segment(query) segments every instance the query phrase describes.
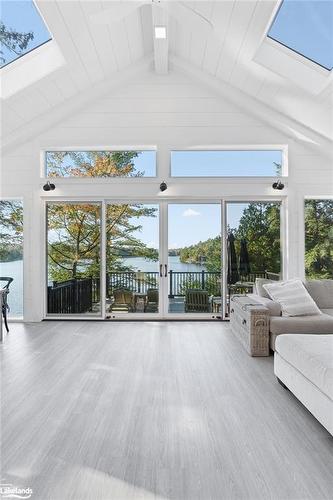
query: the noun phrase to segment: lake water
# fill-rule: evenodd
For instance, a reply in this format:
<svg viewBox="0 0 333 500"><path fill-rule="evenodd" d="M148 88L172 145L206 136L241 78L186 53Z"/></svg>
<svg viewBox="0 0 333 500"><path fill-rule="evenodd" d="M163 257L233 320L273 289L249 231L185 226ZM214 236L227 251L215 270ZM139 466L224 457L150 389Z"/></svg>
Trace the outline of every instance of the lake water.
<svg viewBox="0 0 333 500"><path fill-rule="evenodd" d="M8 297L8 302L10 306L10 317L18 317L23 315L23 261L19 260L18 261L4 262L0 262L0 276L6 276L14 278L14 280L10 286L10 293ZM158 272L159 268L159 263L139 257L123 258L123 264L131 267L135 270L139 270L147 272ZM198 271L205 270L205 266L198 264L182 263L178 256L170 256L168 262L169 271L170 270L181 272Z"/></svg>
<svg viewBox="0 0 333 500"><path fill-rule="evenodd" d="M159 262L148 260L141 257L132 257L130 258L124 258L122 261L124 265L132 267L135 270L139 270L147 272L159 272ZM198 271L205 270L205 266L199 264L185 263L180 262L179 256L169 256L168 261L168 268L174 271L182 272Z"/></svg>
<svg viewBox="0 0 333 500"><path fill-rule="evenodd" d="M12 277L14 280L10 286L10 292L8 296L8 303L10 307L9 317L18 317L23 315L23 260L16 260L18 261L4 262L0 262L0 276ZM0 285L3 286L5 282L1 282Z"/></svg>

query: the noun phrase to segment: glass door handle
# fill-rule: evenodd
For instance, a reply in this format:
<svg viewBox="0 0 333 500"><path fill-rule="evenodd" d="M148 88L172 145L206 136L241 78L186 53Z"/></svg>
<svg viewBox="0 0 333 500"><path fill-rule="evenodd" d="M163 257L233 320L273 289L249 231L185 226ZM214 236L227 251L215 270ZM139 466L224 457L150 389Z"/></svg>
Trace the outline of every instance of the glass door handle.
<svg viewBox="0 0 333 500"><path fill-rule="evenodd" d="M165 275L163 276L167 277L168 271L167 272L168 267L166 263L165 265Z"/></svg>
<svg viewBox="0 0 333 500"><path fill-rule="evenodd" d="M162 264L160 264L160 277L162 278L163 277L162 270Z"/></svg>

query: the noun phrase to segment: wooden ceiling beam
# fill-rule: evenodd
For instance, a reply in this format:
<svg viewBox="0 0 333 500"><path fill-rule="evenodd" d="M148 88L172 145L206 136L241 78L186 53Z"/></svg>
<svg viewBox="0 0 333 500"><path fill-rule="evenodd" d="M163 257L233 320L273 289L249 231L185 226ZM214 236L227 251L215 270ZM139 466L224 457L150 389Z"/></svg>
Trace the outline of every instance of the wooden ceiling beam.
<svg viewBox="0 0 333 500"><path fill-rule="evenodd" d="M157 74L163 75L168 73L169 46L168 41L168 13L167 9L159 7L156 3L152 3L152 20L153 26L154 48L154 60L155 70ZM166 27L166 38L156 38L155 33L155 27Z"/></svg>

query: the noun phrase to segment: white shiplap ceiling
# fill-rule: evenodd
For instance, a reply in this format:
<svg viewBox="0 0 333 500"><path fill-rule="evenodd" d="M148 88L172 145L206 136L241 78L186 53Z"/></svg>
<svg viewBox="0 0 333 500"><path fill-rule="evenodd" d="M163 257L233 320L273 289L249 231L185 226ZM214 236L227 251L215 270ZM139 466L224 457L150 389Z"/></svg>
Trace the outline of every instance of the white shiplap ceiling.
<svg viewBox="0 0 333 500"><path fill-rule="evenodd" d="M220 81L243 92L319 134L329 138L333 107L332 78L328 75L326 84L320 92L315 95L254 60L279 1L261 0L231 0L191 2L149 2L65 0L37 0L37 4L65 60L63 66L6 99L2 99L3 125L3 143L10 145L11 137L18 138L20 132L42 117L66 108L66 105L90 90L92 94L104 82L113 82L154 58L156 67L162 73L172 66L173 57L177 62L184 61L184 68L189 65L215 83ZM168 26L167 51L163 45L153 44L153 20L166 19ZM116 21L109 17L111 12L117 12ZM184 23L184 6L188 15ZM15 62L9 68L15 70Z"/></svg>

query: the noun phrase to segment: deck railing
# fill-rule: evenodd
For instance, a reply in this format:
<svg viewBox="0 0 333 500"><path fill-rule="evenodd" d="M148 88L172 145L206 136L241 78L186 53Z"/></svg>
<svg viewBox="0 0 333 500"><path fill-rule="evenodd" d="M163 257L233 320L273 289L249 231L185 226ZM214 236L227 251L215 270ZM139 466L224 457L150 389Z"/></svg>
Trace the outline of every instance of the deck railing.
<svg viewBox="0 0 333 500"><path fill-rule="evenodd" d="M159 274L158 272L124 271L111 271L107 273L106 280L106 289L107 297L112 297L114 290L122 288L133 292L140 293L147 293L148 288L154 288L158 287L158 278Z"/></svg>
<svg viewBox="0 0 333 500"><path fill-rule="evenodd" d="M208 291L210 295L219 296L221 295L221 273L219 272L196 271L192 272L181 272L170 270L169 273L169 298L185 296L187 289L200 289Z"/></svg>
<svg viewBox="0 0 333 500"><path fill-rule="evenodd" d="M95 304L99 303L101 299L100 292L100 277L86 277L85 278L73 279L61 282L54 282L48 288L48 294L47 298L49 314L77 314L92 311ZM221 272L195 271L175 271L171 270L168 272L169 288L168 294L169 298L180 297L185 296L187 289L194 288L205 290L209 292L209 294L217 297L221 296ZM149 288L158 288L159 272L123 271L109 271L106 276L106 292L107 298L112 298L114 290L122 288L130 291L134 293L142 293L146 294ZM270 274L272 278L279 279L279 275L263 271L240 276L240 282L254 282L257 277L266 277Z"/></svg>
<svg viewBox="0 0 333 500"><path fill-rule="evenodd" d="M53 314L78 314L90 311L92 309L93 301L93 286L91 277L79 279L73 279L61 282L53 282L52 286L48 286L48 294L47 298L48 308L48 313Z"/></svg>

